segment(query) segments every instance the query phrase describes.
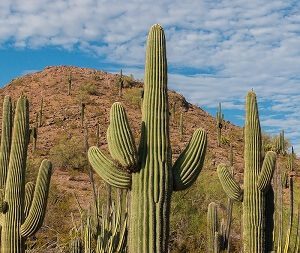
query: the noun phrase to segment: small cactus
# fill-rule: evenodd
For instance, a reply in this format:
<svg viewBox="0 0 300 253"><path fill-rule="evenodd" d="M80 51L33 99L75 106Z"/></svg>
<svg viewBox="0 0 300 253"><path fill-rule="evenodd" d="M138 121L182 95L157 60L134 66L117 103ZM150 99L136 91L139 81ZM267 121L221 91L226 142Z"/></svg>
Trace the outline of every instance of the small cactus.
<svg viewBox="0 0 300 253"><path fill-rule="evenodd" d="M217 209L217 205L215 202L211 202L208 206L207 217L207 248L209 253L216 253L216 251L219 251L220 245L218 235L216 238L216 234L218 234L219 229L219 225ZM217 238L217 242L216 240Z"/></svg>
<svg viewBox="0 0 300 253"><path fill-rule="evenodd" d="M85 126L84 125L85 111L85 107L86 107L85 103L81 101L80 106L80 113L81 127Z"/></svg>
<svg viewBox="0 0 300 253"><path fill-rule="evenodd" d="M100 123L98 120L96 127L96 146L99 147L100 147L101 143L100 138L101 137L100 134L101 134L100 131Z"/></svg>
<svg viewBox="0 0 300 253"><path fill-rule="evenodd" d="M120 99L122 96L124 83L122 71L122 68L120 71L120 76L118 81L119 95Z"/></svg>
<svg viewBox="0 0 300 253"><path fill-rule="evenodd" d="M72 72L70 72L68 78L68 95L70 96L71 95L72 81Z"/></svg>
<svg viewBox="0 0 300 253"><path fill-rule="evenodd" d="M40 128L43 124L43 105L44 101L43 98L42 98L40 106L39 115L39 124L38 124Z"/></svg>
<svg viewBox="0 0 300 253"><path fill-rule="evenodd" d="M217 134L217 141L219 148L221 144L222 133L222 130L224 122L224 114L222 112L221 103L219 103L218 112L217 110L216 118Z"/></svg>
<svg viewBox="0 0 300 253"><path fill-rule="evenodd" d="M183 141L184 128L183 117L183 112L181 112L180 117L179 129L180 131L180 141Z"/></svg>
<svg viewBox="0 0 300 253"><path fill-rule="evenodd" d="M70 253L83 253L82 244L80 239L78 238L73 239L70 243Z"/></svg>

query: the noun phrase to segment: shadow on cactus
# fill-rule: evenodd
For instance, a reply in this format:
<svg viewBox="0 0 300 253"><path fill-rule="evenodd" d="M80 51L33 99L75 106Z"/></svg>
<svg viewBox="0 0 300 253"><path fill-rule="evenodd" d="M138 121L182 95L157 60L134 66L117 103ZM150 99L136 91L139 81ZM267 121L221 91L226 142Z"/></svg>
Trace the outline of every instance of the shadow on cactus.
<svg viewBox="0 0 300 253"><path fill-rule="evenodd" d="M110 123L107 133L109 151L112 159L108 158L98 147L90 147L88 154L89 161L96 172L108 183L113 186L130 190L129 243L129 252L157 252L161 253L168 252L168 246L170 205L172 192L187 189L197 178L203 166L207 142L207 135L201 128L195 131L187 147L172 167L171 150L169 135L169 114L167 88L167 65L165 35L162 27L156 24L152 26L148 35L146 56L144 92L142 110L142 127L139 148L136 148L124 108L120 103L113 104L110 113Z"/></svg>
<svg viewBox="0 0 300 253"><path fill-rule="evenodd" d="M12 123L12 104L10 96L6 96L3 104L2 127L0 154L0 172L1 208L0 220L1 226L1 252L7 252L20 253L25 252L25 239L35 234L42 224L44 219L47 204L52 166L50 161L46 160L42 161L37 178L36 185L30 182L25 185L26 162L27 156L28 143L30 139L29 128L29 104L26 96L21 96L18 101L15 112L14 123Z"/></svg>

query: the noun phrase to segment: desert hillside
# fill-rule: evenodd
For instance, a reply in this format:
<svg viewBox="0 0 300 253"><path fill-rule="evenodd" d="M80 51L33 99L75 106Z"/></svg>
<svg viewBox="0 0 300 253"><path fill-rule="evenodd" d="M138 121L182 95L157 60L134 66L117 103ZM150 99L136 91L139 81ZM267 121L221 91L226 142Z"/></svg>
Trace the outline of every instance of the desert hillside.
<svg viewBox="0 0 300 253"><path fill-rule="evenodd" d="M85 157L86 135L90 146L96 144L96 133L98 124L100 128L100 147L107 152L106 132L109 121L109 111L112 104L117 101L121 102L125 107L137 144L140 136L141 118L140 102L143 84L129 76L125 76L125 85L120 98L118 85L119 75L92 69L64 66L46 68L42 71L14 79L0 90L1 101L5 95L10 95L14 101L22 94L26 94L30 102L30 123L32 127L36 124L36 116L40 110L42 99L43 103L42 123L38 130L37 146L35 152L32 151L32 141L29 148L28 169L28 179L33 180L41 160L46 157L51 159L54 164L54 172L52 178L50 196L46 218L43 227L31 241L33 252L61 252L65 252L68 244L69 232L72 227L71 213L78 217L77 205L73 195L75 191L81 206L88 206L92 196L92 190L88 175L88 165ZM206 220L207 205L212 201L217 202L225 213L226 198L216 175L216 165L222 162L228 163L230 143L233 147L235 177L242 183L243 161L243 129L226 121L223 130L222 146L218 148L215 118L197 106L188 103L183 96L173 91L169 91L170 119L170 135L174 161L187 144L194 131L198 128L204 128L208 134L208 144L205 165L195 185L187 191L175 193L172 202L171 227L171 236L170 240L172 252L205 252ZM240 204L235 204L234 209L234 214L232 238L232 251L239 249L240 225ZM96 183L103 191L103 201L105 198L105 183L95 174ZM179 124L181 112L183 116L183 135L181 139ZM85 104L83 125L81 115L81 103ZM71 90L68 96L68 86L69 78L71 78Z"/></svg>

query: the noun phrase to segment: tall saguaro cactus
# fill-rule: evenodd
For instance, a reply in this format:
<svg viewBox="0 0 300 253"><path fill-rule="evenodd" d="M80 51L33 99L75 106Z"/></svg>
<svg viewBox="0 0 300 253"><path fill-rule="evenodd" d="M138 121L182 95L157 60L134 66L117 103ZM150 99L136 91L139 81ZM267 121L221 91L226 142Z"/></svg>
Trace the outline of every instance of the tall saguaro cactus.
<svg viewBox="0 0 300 253"><path fill-rule="evenodd" d="M40 167L34 192L32 183L27 183L25 188L25 178L27 151L29 139L29 111L28 100L23 95L19 98L16 109L13 130L11 125L12 120L11 101L7 95L4 100L2 126L2 134L1 138L2 142L0 151L2 164L0 174L1 187L4 193L4 197L1 202L2 209L0 215L0 223L2 228L1 233L1 252L20 253L25 253L25 248L24 243L26 238L33 235L41 226L44 218L47 202L51 173L51 163L47 160L43 160Z"/></svg>
<svg viewBox="0 0 300 253"><path fill-rule="evenodd" d="M246 103L245 140L244 157L245 161L244 178L244 192L242 192L241 188L234 180L227 167L223 165L218 165L218 175L224 190L230 198L234 200L243 201L243 223L244 227L243 231L244 253L265 253L267 246L265 242L266 230L269 229L265 226L266 218L265 214L266 206L266 193L271 183L276 159L276 153L271 151L267 152L263 162L262 153L261 131L258 112L256 97L255 93L251 91L247 94Z"/></svg>
<svg viewBox="0 0 300 253"><path fill-rule="evenodd" d="M90 162L96 172L108 183L119 188L126 188L130 189L131 201L129 227L129 253L167 253L168 247L170 204L172 192L186 189L196 180L203 166L207 141L206 133L200 129L195 131L187 147L172 167L171 154L171 149L169 137L169 114L167 88L167 66L165 37L163 28L157 24L150 28L147 44L145 73L144 96L142 110L142 128L141 139L138 152L137 152L124 109L118 102L112 105L110 123L108 130L108 143L112 161L108 158L96 147L91 147L88 154Z"/></svg>

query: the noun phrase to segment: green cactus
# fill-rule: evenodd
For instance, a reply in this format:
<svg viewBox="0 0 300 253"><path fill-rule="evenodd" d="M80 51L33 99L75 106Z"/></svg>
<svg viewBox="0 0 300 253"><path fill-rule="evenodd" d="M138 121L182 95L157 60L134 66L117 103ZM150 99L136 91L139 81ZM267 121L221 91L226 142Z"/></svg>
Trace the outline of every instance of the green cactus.
<svg viewBox="0 0 300 253"><path fill-rule="evenodd" d="M100 123L98 120L96 128L96 146L99 147L100 147L101 142L100 139L101 132L100 131Z"/></svg>
<svg viewBox="0 0 300 253"><path fill-rule="evenodd" d="M78 238L73 239L70 243L70 253L83 253L81 240Z"/></svg>
<svg viewBox="0 0 300 253"><path fill-rule="evenodd" d="M218 112L217 110L216 118L217 134L217 141L219 148L221 144L222 130L224 122L224 114L222 112L221 103L219 103Z"/></svg>
<svg viewBox="0 0 300 253"><path fill-rule="evenodd" d="M92 231L91 216L88 214L85 227L84 230L84 252L87 253L91 253L93 252L92 247Z"/></svg>
<svg viewBox="0 0 300 253"><path fill-rule="evenodd" d="M207 217L207 249L209 253L216 253L216 251L218 252L220 248L219 237L217 236L216 238L216 234L218 234L219 229L219 225L217 209L217 205L215 202L211 202L208 206Z"/></svg>
<svg viewBox="0 0 300 253"><path fill-rule="evenodd" d="M101 219L99 219L99 230L97 234L97 238L96 253L126 253L127 251L126 243L127 235L127 223L128 219L127 208L127 203L125 211L122 207L123 198L122 192L118 189L117 202L112 201L111 195L109 193L107 202L106 209L102 205L102 212ZM126 196L126 201L128 201L127 198L127 193ZM98 208L99 214L100 212L100 208Z"/></svg>
<svg viewBox="0 0 300 253"><path fill-rule="evenodd" d="M39 124L38 124L40 128L43 124L43 102L44 102L43 98L42 98L40 106L39 115Z"/></svg>
<svg viewBox="0 0 300 253"><path fill-rule="evenodd" d="M298 204L297 220L296 234L295 239L295 245L293 253L297 253L299 252L300 238L300 204Z"/></svg>
<svg viewBox="0 0 300 253"><path fill-rule="evenodd" d="M85 111L85 107L86 107L85 103L81 101L80 104L80 113L81 127L85 126L84 125Z"/></svg>
<svg viewBox="0 0 300 253"><path fill-rule="evenodd" d="M183 112L181 112L180 117L179 127L180 133L180 141L183 141L184 125L183 120Z"/></svg>
<svg viewBox="0 0 300 253"><path fill-rule="evenodd" d="M118 81L119 95L120 99L122 96L122 94L124 83L122 71L122 68L120 71L120 76Z"/></svg>
<svg viewBox="0 0 300 253"><path fill-rule="evenodd" d="M276 197L275 202L276 206L275 219L275 227L276 237L275 235L274 240L275 248L277 253L282 253L283 239L283 201L282 186L283 188L282 181L282 174L279 170L277 165L277 167L275 171L274 185L275 183Z"/></svg>
<svg viewBox="0 0 300 253"><path fill-rule="evenodd" d="M1 252L21 253L25 252L25 239L34 234L41 227L45 214L50 181L52 164L47 160L43 160L40 167L34 191L33 190L33 185L30 183L25 186L25 179L27 152L29 139L29 109L27 97L21 96L17 103L14 121L13 131L11 121L11 101L9 97L5 97L3 109L4 110L2 125L6 127L2 130L1 156L7 159L0 159L4 167L1 171L0 177L4 191L4 198L2 199L1 228ZM7 147L11 145L10 149Z"/></svg>
<svg viewBox="0 0 300 253"><path fill-rule="evenodd" d="M80 244L84 245L85 253L91 252L100 253L127 253L127 247L126 243L127 233L127 202L126 205L126 209L123 208L124 203L123 198L123 194L121 190L118 190L117 201L112 201L111 190L110 185L108 188L107 201L106 205L101 205L100 190L98 190L97 197L97 201L93 202L92 207L92 215L90 214L90 210L85 210L81 208L76 197L81 217L81 226L78 230L75 223L74 227L75 233L75 238L79 238L78 234L81 234ZM94 250L93 245L97 245ZM128 201L126 193L126 202Z"/></svg>
<svg viewBox="0 0 300 253"><path fill-rule="evenodd" d="M284 130L282 130L279 134L279 135L275 140L275 146L274 151L278 154L286 155L285 154L285 143Z"/></svg>
<svg viewBox="0 0 300 253"><path fill-rule="evenodd" d="M175 123L175 119L176 109L176 104L177 104L175 100L172 106L172 110L171 114L173 122Z"/></svg>
<svg viewBox="0 0 300 253"><path fill-rule="evenodd" d="M38 131L38 114L36 114L36 120L35 125L33 128L32 126L31 133L33 139L33 143L32 152L34 153L36 150L37 145Z"/></svg>
<svg viewBox="0 0 300 253"><path fill-rule="evenodd" d="M150 30L148 37L147 45L145 75L144 94L142 113L142 129L140 145L137 153L124 109L118 102L112 105L110 123L108 130L108 142L112 161L96 147L91 147L88 154L89 160L95 171L108 183L119 188L125 188L130 190L131 208L129 227L129 252L145 253L149 252L166 253L168 248L170 204L172 192L186 189L196 180L202 168L205 156L207 140L206 133L200 129L195 131L187 147L179 157L172 167L171 162L171 150L169 136L169 116L167 86L167 66L165 38L163 28L159 25L154 25Z"/></svg>
<svg viewBox="0 0 300 253"><path fill-rule="evenodd" d="M248 93L246 100L245 142L244 155L245 162L244 177L244 192L242 192L241 188L234 180L226 166L222 165L218 165L218 175L224 190L230 198L234 200L243 201L243 234L244 252L249 253L264 253L268 247L267 243L265 241L267 230L265 226L266 218L265 214L266 206L266 194L270 185L275 165L276 157L276 153L271 151L267 152L263 162L261 153L262 151L261 132L256 97L255 93L252 91Z"/></svg>
<svg viewBox="0 0 300 253"><path fill-rule="evenodd" d="M7 175L9 164L11 146L13 118L12 107L13 109L11 99L9 96L5 96L3 104L2 124L2 128L0 154L0 189L5 189L5 186Z"/></svg>
<svg viewBox="0 0 300 253"><path fill-rule="evenodd" d="M72 72L70 72L68 78L68 95L71 95L72 81Z"/></svg>

